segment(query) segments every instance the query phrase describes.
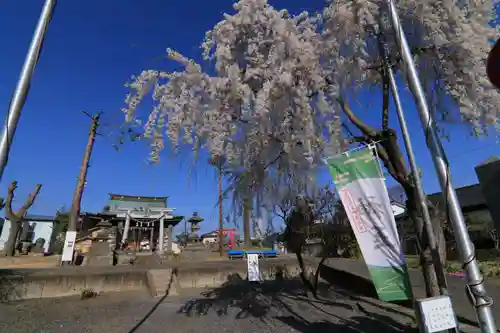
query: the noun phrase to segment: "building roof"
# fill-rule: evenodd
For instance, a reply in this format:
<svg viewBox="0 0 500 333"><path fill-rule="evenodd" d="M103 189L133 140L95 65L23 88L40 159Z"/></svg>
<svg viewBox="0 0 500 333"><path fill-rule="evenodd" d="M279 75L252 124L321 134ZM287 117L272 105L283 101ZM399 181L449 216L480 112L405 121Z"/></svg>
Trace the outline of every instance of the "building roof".
<svg viewBox="0 0 500 333"><path fill-rule="evenodd" d="M201 235L200 238L207 238L218 237L218 232L214 231L210 232L209 232Z"/></svg>
<svg viewBox="0 0 500 333"><path fill-rule="evenodd" d="M116 217L117 215L116 213L110 212L93 213L91 212L83 212L79 215L82 216L83 216L91 218L109 218Z"/></svg>
<svg viewBox="0 0 500 333"><path fill-rule="evenodd" d="M52 222L56 220L56 217L54 216L41 215L37 215L33 214L34 215L28 214L25 216L25 220L29 221L42 222Z"/></svg>
<svg viewBox="0 0 500 333"><path fill-rule="evenodd" d="M500 161L500 158L497 156L490 156L490 157L478 164L476 167L478 167L492 163L495 163Z"/></svg>
<svg viewBox="0 0 500 333"><path fill-rule="evenodd" d="M133 201L164 201L168 199L168 196L157 197L153 196L134 196L121 194L117 194L109 193L109 200Z"/></svg>
<svg viewBox="0 0 500 333"><path fill-rule="evenodd" d="M487 205L486 201L482 193L480 184L476 184L457 188L455 189L457 196L459 202L462 209L472 209L476 207L485 206ZM440 192L428 195L429 200L434 204L443 205L445 200Z"/></svg>

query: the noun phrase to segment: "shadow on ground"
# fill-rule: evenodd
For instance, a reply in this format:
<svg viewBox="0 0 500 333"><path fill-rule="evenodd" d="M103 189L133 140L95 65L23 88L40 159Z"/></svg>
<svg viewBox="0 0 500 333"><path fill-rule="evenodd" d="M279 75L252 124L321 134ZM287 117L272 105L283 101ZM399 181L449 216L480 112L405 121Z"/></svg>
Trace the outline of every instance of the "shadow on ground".
<svg viewBox="0 0 500 333"><path fill-rule="evenodd" d="M349 322L339 323L335 323L326 321L310 322L298 318L294 316L287 316L276 318L297 331L304 333L329 332L330 333L348 333L371 332L385 333L406 332L418 332L418 331L400 323L387 316L379 316L375 318L360 316L350 317Z"/></svg>
<svg viewBox="0 0 500 333"><path fill-rule="evenodd" d="M324 281L318 284L318 297L314 298L308 295L300 279L288 278L281 274L277 274L275 280L253 283L246 280L237 274L229 275L227 281L222 286L208 290L199 297L189 300L178 310L178 314L190 317L206 316L211 310L220 316L235 315L236 319L257 318L266 323L270 317L300 332L357 332L377 332L381 333L406 332L417 332L408 325L403 325L390 316L404 317L406 323L411 323L414 319L407 314L389 309L382 315L373 312L367 311L363 305L368 303L359 296L376 296L375 290L371 282L348 273L322 265L320 269L320 276ZM309 315L304 315L311 311L321 315L322 319L311 320ZM307 305L308 311L299 311L300 308L304 309ZM131 332L137 330L139 323ZM381 306L377 303L373 303L377 307Z"/></svg>

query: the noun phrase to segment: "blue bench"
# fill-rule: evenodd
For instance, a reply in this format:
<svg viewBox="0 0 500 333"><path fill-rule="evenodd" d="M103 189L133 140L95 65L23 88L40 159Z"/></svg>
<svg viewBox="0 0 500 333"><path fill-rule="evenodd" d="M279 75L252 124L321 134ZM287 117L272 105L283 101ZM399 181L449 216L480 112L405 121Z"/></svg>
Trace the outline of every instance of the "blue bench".
<svg viewBox="0 0 500 333"><path fill-rule="evenodd" d="M259 255L259 258L274 258L278 256L278 252L275 250L230 250L227 252L229 259L241 259L245 258L247 254L255 254Z"/></svg>
<svg viewBox="0 0 500 333"><path fill-rule="evenodd" d="M240 250L230 250L227 252L229 259L240 259L244 258L245 254L244 251Z"/></svg>

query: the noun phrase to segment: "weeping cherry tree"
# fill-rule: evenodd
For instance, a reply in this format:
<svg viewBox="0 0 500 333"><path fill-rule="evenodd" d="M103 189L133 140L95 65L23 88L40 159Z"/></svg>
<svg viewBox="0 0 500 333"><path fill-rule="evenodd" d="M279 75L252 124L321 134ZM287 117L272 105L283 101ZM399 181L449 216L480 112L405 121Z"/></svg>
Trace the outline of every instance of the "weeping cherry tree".
<svg viewBox="0 0 500 333"><path fill-rule="evenodd" d="M144 125L144 136L152 141L151 161L157 162L166 139L175 147L182 143L191 144L195 152L205 149L214 157L224 157L225 170L232 170L233 194L237 203L253 202L254 196L275 196L269 183L285 183L298 191L306 184L314 181L314 173L325 157L346 149L346 143L377 142L378 154L388 172L403 188L408 199L408 209L415 226L429 295L435 295L438 290L412 176L399 146L396 129L390 128L389 85L381 51L387 42L390 66L399 74L401 57L395 44L392 28L387 22L385 0L339 0L330 2L319 14L305 12L295 15L274 8L264 0L241 0L234 4L234 13L228 14L207 33L201 45L204 60L211 67L205 67L173 50L168 49L168 57L183 66L183 70L172 73L146 69L127 85L131 89L124 112L128 122ZM486 134L497 119L500 98L485 77L485 62L490 40L496 39L497 33L489 24L494 12L492 1L405 0L397 2L404 28L414 55L432 112L442 122L457 121L466 122L475 134ZM379 109L373 108L368 111L380 114L380 127L370 126L353 106L367 90L380 91L383 103ZM152 96L155 103L146 120L135 110L146 96ZM441 240L443 233L436 227Z"/></svg>

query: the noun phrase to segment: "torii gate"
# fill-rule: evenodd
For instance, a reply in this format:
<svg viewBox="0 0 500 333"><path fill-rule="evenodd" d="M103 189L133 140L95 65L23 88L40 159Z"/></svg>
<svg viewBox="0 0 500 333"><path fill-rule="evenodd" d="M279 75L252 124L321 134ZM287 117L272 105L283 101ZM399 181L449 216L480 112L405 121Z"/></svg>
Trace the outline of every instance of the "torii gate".
<svg viewBox="0 0 500 333"><path fill-rule="evenodd" d="M173 215L169 214L175 209L171 208L149 208L147 212L140 212L135 209L131 208L120 208L117 217L125 217L125 224L123 233L121 241L121 244L124 244L128 238L128 234L130 227L130 223L131 219L143 218L147 217L152 219L159 220L159 234L158 241L159 253L164 254L165 223L165 219L173 219ZM172 232L172 228L168 228L168 250L172 251L172 241L173 236Z"/></svg>
<svg viewBox="0 0 500 333"><path fill-rule="evenodd" d="M222 228L222 232L224 235L225 236L229 236L229 242L228 246L231 250L232 249L235 247L235 232L237 232L239 230L235 228ZM220 235L220 229L215 230L217 231L218 235Z"/></svg>

